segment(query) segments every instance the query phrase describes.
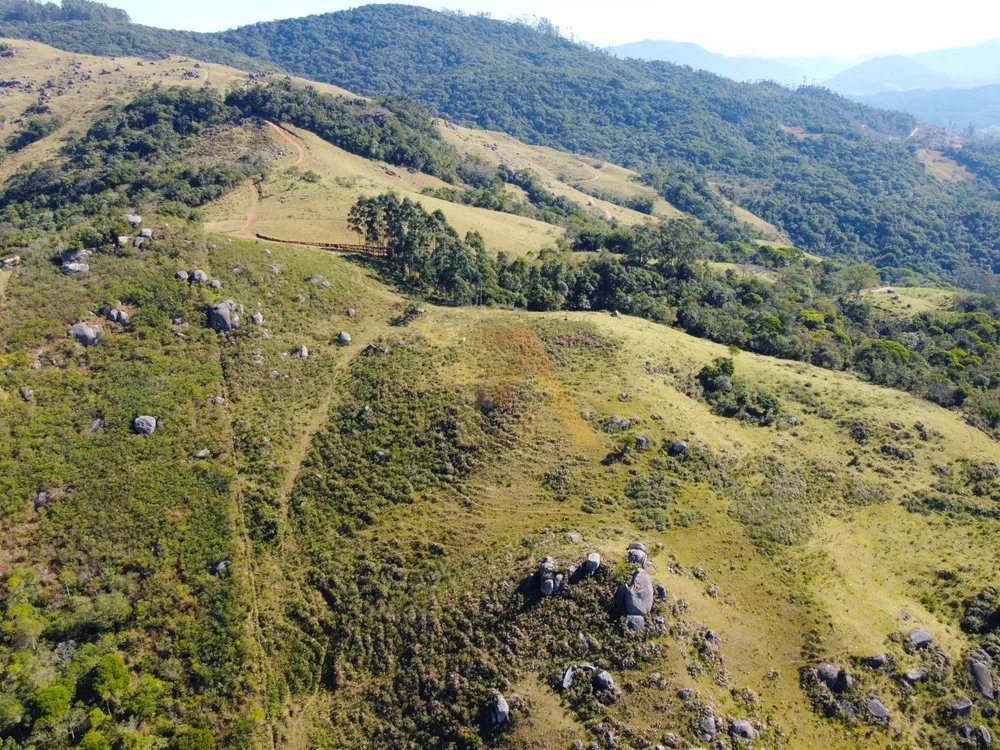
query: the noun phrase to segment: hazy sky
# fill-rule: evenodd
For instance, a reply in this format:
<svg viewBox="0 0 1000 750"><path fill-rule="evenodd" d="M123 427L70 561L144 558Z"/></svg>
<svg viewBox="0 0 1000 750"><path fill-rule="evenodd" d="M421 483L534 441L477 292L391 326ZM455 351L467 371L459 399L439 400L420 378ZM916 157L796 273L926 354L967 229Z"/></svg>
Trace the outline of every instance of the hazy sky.
<svg viewBox="0 0 1000 750"><path fill-rule="evenodd" d="M436 9L448 7L471 13L489 12L499 19L526 14L545 16L564 29L571 29L579 38L602 46L646 39L664 39L695 42L711 50L728 54L750 54L773 57L827 55L846 57L876 53L910 53L973 44L1000 36L1000 3L993 0L968 0L952 13L936 2L932 7L927 0L841 0L824 4L787 0L619 0L445 0L445 4L424 0L405 0ZM344 0L122 0L105 0L108 4L125 8L136 22L165 27L204 31L213 31L249 23L332 11L363 4Z"/></svg>

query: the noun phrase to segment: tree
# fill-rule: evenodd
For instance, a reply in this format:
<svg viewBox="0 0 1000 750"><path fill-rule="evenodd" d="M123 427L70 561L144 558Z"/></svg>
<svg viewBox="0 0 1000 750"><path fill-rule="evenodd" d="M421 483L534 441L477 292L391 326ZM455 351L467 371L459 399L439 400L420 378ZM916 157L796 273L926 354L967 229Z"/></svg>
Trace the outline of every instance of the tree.
<svg viewBox="0 0 1000 750"><path fill-rule="evenodd" d="M849 265L843 272L843 281L847 290L859 295L863 290L874 287L880 283L878 272L872 265L862 263Z"/></svg>
<svg viewBox="0 0 1000 750"><path fill-rule="evenodd" d="M128 689L130 682L130 674L124 660L117 654L107 654L98 661L93 670L92 679L92 686L95 693L108 705L113 702L117 703Z"/></svg>

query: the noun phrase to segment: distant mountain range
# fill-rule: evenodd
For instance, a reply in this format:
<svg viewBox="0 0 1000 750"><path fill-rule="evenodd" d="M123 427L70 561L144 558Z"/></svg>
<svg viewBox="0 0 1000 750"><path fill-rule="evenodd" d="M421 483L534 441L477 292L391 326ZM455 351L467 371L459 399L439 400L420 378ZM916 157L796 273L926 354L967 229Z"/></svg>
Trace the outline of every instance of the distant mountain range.
<svg viewBox="0 0 1000 750"><path fill-rule="evenodd" d="M805 82L820 84L836 92L866 103L905 111L924 121L943 126L964 129L970 124L977 130L1000 130L1000 85L1000 49L1000 38L980 44L915 54L853 59L841 59L832 57L772 58L749 56L729 56L712 52L696 44L658 40L647 40L611 47L606 50L617 57L668 61L742 81L771 80L787 86L796 86Z"/></svg>

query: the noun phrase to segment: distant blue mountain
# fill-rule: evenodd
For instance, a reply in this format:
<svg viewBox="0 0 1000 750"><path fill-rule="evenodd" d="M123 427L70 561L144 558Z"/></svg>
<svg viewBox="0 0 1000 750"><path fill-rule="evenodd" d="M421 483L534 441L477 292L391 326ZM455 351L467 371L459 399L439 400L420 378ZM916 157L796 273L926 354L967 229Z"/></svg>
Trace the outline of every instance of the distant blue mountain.
<svg viewBox="0 0 1000 750"><path fill-rule="evenodd" d="M760 57L746 56L733 57L711 52L696 44L661 40L646 40L606 48L608 52L620 58L632 58L646 60L661 60L712 72L731 79L744 81L771 80L787 85L801 84L806 73L802 68L775 60Z"/></svg>

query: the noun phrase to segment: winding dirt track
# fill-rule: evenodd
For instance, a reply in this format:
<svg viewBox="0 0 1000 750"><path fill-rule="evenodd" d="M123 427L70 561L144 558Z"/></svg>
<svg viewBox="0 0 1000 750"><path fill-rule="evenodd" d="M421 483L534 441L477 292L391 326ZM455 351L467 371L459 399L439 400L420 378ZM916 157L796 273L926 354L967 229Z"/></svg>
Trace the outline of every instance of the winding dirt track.
<svg viewBox="0 0 1000 750"><path fill-rule="evenodd" d="M294 165L299 166L304 162L306 155L305 147L288 131L275 123L270 121L266 121L269 126L284 140L292 145L297 150L297 157Z"/></svg>

